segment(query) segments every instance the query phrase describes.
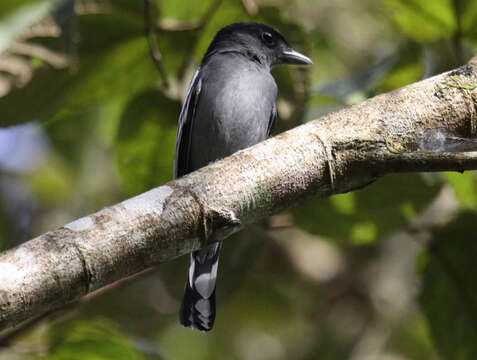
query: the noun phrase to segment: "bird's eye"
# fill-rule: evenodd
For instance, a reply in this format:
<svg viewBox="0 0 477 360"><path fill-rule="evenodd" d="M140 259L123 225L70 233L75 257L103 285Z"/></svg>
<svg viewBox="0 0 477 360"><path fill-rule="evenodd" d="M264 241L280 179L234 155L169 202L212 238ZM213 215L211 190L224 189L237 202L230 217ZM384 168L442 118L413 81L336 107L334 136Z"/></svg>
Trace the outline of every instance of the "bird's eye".
<svg viewBox="0 0 477 360"><path fill-rule="evenodd" d="M275 45L275 41L271 33L267 32L263 32L261 35L263 41L267 46L271 46Z"/></svg>

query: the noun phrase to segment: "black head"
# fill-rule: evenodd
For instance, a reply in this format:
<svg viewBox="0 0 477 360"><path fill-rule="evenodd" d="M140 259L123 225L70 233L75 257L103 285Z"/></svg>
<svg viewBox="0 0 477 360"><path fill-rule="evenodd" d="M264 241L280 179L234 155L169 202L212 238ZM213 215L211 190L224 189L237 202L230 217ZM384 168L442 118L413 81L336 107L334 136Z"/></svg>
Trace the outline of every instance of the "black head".
<svg viewBox="0 0 477 360"><path fill-rule="evenodd" d="M283 36L277 31L267 25L259 23L244 23L236 23L226 26L218 32L209 47L204 58L204 62L210 56L216 53L236 52L248 57L252 60L268 67L272 67L283 64L288 64L309 65L313 62L307 57L292 49Z"/></svg>

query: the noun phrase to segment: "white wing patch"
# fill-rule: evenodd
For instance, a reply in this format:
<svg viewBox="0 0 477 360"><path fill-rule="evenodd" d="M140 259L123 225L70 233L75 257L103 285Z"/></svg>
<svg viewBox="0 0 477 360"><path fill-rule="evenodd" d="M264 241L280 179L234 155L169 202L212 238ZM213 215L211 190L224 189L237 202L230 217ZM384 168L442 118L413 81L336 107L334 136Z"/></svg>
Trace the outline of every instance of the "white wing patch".
<svg viewBox="0 0 477 360"><path fill-rule="evenodd" d="M189 284L191 288L193 288L193 284L192 282L194 277L195 267L195 261L191 252L190 257L189 275Z"/></svg>
<svg viewBox="0 0 477 360"><path fill-rule="evenodd" d="M212 294L215 288L216 279L217 275L218 261L213 264L211 271L208 273L204 273L197 277L194 282L194 286L197 291L203 298L208 299Z"/></svg>
<svg viewBox="0 0 477 360"><path fill-rule="evenodd" d="M206 299L202 299L198 301L197 301L195 305L194 306L197 311L203 316L207 318L210 316L211 312L211 310L210 301Z"/></svg>

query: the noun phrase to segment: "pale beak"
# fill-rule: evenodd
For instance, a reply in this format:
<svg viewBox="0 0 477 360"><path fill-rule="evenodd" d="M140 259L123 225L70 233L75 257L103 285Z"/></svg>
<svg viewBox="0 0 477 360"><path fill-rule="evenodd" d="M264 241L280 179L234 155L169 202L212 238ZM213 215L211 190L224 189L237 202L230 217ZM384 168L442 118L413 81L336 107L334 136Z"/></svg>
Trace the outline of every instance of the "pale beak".
<svg viewBox="0 0 477 360"><path fill-rule="evenodd" d="M304 55L292 49L290 49L282 52L280 59L284 64L308 65L312 65L314 63L311 59Z"/></svg>

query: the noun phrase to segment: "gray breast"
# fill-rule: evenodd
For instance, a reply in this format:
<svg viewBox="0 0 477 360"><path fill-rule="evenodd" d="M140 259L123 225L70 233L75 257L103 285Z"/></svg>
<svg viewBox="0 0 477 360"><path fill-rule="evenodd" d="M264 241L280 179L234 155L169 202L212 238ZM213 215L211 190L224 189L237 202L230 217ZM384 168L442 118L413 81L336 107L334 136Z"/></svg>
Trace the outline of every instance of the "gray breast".
<svg viewBox="0 0 477 360"><path fill-rule="evenodd" d="M277 93L277 88L275 82L268 69L257 65L250 61L232 54L217 55L202 68L201 89L194 120L191 144L191 170L196 169L216 160L227 156L237 151L255 144L267 138L267 132Z"/></svg>

